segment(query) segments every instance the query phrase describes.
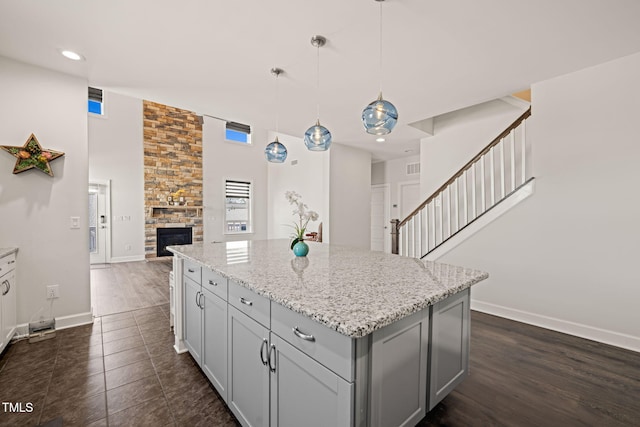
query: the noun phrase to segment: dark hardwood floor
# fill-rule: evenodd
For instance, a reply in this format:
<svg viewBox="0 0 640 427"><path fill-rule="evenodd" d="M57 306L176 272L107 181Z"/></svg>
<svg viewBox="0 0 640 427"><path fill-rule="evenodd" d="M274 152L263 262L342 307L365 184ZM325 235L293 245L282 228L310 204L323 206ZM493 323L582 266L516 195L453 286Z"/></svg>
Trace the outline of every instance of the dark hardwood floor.
<svg viewBox="0 0 640 427"><path fill-rule="evenodd" d="M101 316L150 307L169 302L169 273L172 268L172 257L165 257L146 261L95 265L91 267L91 281L92 303L95 316Z"/></svg>
<svg viewBox="0 0 640 427"><path fill-rule="evenodd" d="M419 425L429 426L640 426L640 353L622 349L477 312L472 312L471 333L470 376L426 416Z"/></svg>

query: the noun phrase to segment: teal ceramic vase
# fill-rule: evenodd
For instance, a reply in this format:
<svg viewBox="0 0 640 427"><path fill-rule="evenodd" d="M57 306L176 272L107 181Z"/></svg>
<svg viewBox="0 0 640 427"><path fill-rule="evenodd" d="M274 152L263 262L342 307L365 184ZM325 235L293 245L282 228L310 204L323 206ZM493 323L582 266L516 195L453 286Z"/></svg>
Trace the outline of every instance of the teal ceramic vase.
<svg viewBox="0 0 640 427"><path fill-rule="evenodd" d="M293 247L293 252L295 256L300 257L304 257L308 254L309 248L307 244L303 241L298 241Z"/></svg>

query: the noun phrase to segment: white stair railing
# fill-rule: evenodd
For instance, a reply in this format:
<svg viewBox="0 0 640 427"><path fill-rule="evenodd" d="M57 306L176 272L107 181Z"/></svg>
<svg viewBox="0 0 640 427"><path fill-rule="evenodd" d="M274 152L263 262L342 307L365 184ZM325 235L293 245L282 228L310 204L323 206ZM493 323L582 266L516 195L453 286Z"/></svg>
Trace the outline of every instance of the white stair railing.
<svg viewBox="0 0 640 427"><path fill-rule="evenodd" d="M423 257L456 234L528 182L531 178L531 168L528 164L529 158L529 147L527 143L526 122L532 113L530 108L496 138L403 220L392 220L392 253L419 258Z"/></svg>

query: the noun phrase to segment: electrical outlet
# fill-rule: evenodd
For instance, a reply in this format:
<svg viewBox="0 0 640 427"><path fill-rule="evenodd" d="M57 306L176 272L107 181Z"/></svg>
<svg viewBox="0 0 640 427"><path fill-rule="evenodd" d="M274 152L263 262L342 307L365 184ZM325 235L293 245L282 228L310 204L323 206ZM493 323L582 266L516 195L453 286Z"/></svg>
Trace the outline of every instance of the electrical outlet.
<svg viewBox="0 0 640 427"><path fill-rule="evenodd" d="M59 298L59 285L48 285L46 289L47 291L47 299L50 299Z"/></svg>

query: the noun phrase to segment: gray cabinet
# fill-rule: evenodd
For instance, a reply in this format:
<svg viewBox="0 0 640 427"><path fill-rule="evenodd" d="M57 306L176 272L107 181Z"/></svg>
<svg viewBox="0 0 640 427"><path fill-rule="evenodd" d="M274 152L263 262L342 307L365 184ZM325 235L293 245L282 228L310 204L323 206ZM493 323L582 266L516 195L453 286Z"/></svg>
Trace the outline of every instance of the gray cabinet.
<svg viewBox="0 0 640 427"><path fill-rule="evenodd" d="M428 410L430 410L467 377L469 371L470 309L470 290L468 289L437 303L430 307L430 315L429 370L429 387Z"/></svg>
<svg viewBox="0 0 640 427"><path fill-rule="evenodd" d="M373 332L370 354L371 372L371 401L370 426L413 426L427 414L427 362L429 343L429 325L428 310L423 310Z"/></svg>
<svg viewBox="0 0 640 427"><path fill-rule="evenodd" d="M268 329L233 306L228 305L228 385L227 404L242 425L254 427L263 426L269 426L269 359L270 346Z"/></svg>
<svg viewBox="0 0 640 427"><path fill-rule="evenodd" d="M200 280L201 268L185 263L185 273L183 277L184 291L184 308L183 338L185 346L222 397L226 400L227 392L227 302L219 296L225 293L213 292L213 286L202 286L194 280ZM226 279L219 278L216 282L216 286L226 291ZM203 269L202 274L206 278L207 270Z"/></svg>
<svg viewBox="0 0 640 427"><path fill-rule="evenodd" d="M273 349L269 356L269 363L271 370L270 398L271 402L271 426L287 427L312 426L352 426L352 406L354 386L318 362L303 353L273 333L271 333L271 345Z"/></svg>
<svg viewBox="0 0 640 427"><path fill-rule="evenodd" d="M227 392L227 302L203 287L202 293L203 297L202 302L203 307L202 312L202 351L201 366L203 371L218 391L221 396L226 400Z"/></svg>
<svg viewBox="0 0 640 427"><path fill-rule="evenodd" d="M185 275L183 282L184 284L184 300L185 304L184 317L184 331L183 335L185 345L198 364L201 364L202 342L202 311L201 306L202 294L200 284L193 281Z"/></svg>

